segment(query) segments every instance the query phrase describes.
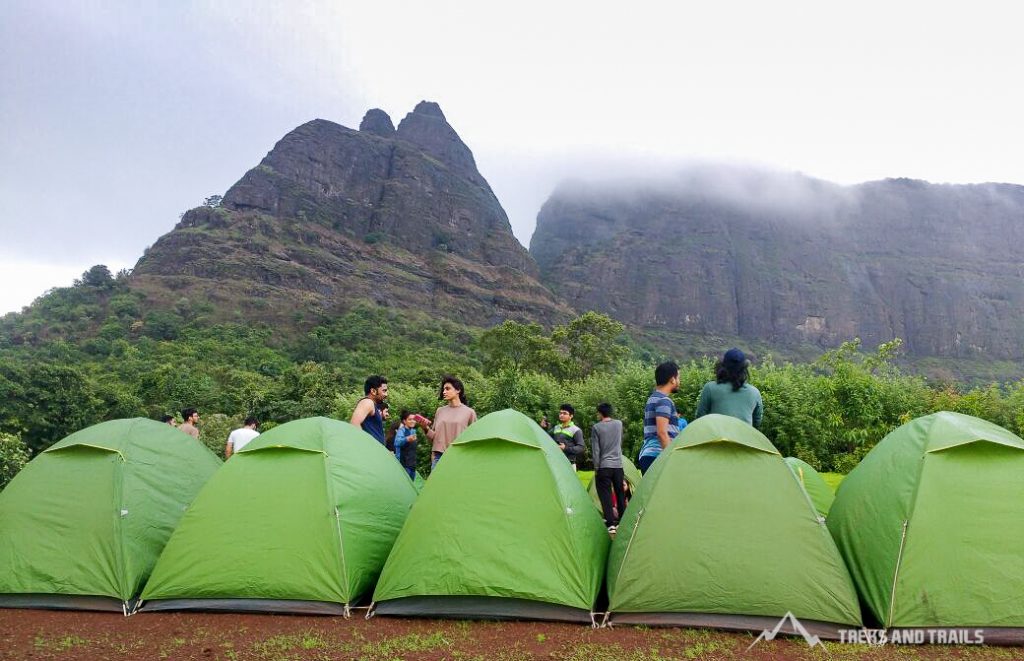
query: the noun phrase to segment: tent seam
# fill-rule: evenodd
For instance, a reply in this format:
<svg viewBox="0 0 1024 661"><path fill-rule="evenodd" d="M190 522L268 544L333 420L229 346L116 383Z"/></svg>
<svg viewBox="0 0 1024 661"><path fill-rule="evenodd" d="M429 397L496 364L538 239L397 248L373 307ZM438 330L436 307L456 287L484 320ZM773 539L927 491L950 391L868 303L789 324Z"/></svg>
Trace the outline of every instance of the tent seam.
<svg viewBox="0 0 1024 661"><path fill-rule="evenodd" d="M900 546L896 564L896 569L894 573L891 591L889 609L889 615L887 619L886 626L888 628L892 626L893 613L895 601L896 587L900 567L901 567L903 553L906 543L906 539L909 519L903 521Z"/></svg>
<svg viewBox="0 0 1024 661"><path fill-rule="evenodd" d="M803 477L803 471L802 467L796 467L800 472L799 476L787 465L784 458L782 460L784 466L789 473L794 482L796 482L805 501L809 507L814 517L815 522L820 525L824 519L820 515L816 506L807 491Z"/></svg>
<svg viewBox="0 0 1024 661"><path fill-rule="evenodd" d="M117 549L119 555L117 565L121 580L125 580L127 576L126 555L124 547L123 517L121 513L125 511L124 492L124 474L125 458L118 451L118 455L121 460L117 465L118 478L116 482L118 486L117 505L115 512L115 527L117 538ZM127 617L127 600L119 594L123 603L123 608ZM126 585L118 588L126 588ZM129 598L135 595L129 595Z"/></svg>
<svg viewBox="0 0 1024 661"><path fill-rule="evenodd" d="M887 627L891 627L894 614L897 581L902 562L903 551L906 546L909 534L909 523L912 519L917 503L919 491L925 465L925 461L929 455L927 448L927 438L937 419L933 418L929 423L928 430L925 434L924 450L920 458L917 476L914 485L914 489L904 521L900 548L893 574L892 588L890 596L890 606L887 621Z"/></svg>
<svg viewBox="0 0 1024 661"><path fill-rule="evenodd" d="M116 454L120 457L122 461L126 460L124 455L120 450L90 443L74 443L74 444L53 448L49 448L43 452L58 452L73 449L73 448L86 447L102 450Z"/></svg>
<svg viewBox="0 0 1024 661"><path fill-rule="evenodd" d="M341 578L344 585L345 593L345 600L344 604L347 608L348 601L352 598L346 559L345 558L344 541L342 533L339 506L334 503L335 500L333 490L333 486L330 478L329 461L329 456L326 451L322 452L325 481L325 491L327 495L328 505L332 508L336 522L335 528L337 535L339 558L341 566L342 574Z"/></svg>
<svg viewBox="0 0 1024 661"><path fill-rule="evenodd" d="M480 442L497 441L511 443L521 446L543 451L543 448L539 446L511 439L500 437L489 437L485 438L477 438L464 440L460 441L456 440L451 443L451 445L468 445L472 443Z"/></svg>
<svg viewBox="0 0 1024 661"><path fill-rule="evenodd" d="M622 572L625 567L631 548L643 516L647 508L645 507L638 512L636 521L634 525L628 542L619 565L619 570L616 575L615 582L618 585ZM609 602L609 614L611 611L611 605Z"/></svg>
<svg viewBox="0 0 1024 661"><path fill-rule="evenodd" d="M930 454L942 452L971 445L978 443L987 443L1020 451L1024 451L1024 448L1017 445L986 438L976 438L976 439L952 445L948 445L941 447L926 450L924 454Z"/></svg>
<svg viewBox="0 0 1024 661"><path fill-rule="evenodd" d="M569 538L572 549L573 557L581 557L580 551L574 531L573 521L569 518L577 513L571 508L570 495L562 488L562 484L555 472L554 467L551 462L552 456L544 451L543 455L545 464L548 469L548 473L555 483L555 488L561 502L562 515L569 532ZM517 444L522 446L535 448L543 452L543 448L535 446L530 446L523 444ZM591 602L587 609L592 609L594 604ZM572 478L578 480L574 474ZM581 595L585 599L587 595ZM567 513L572 510L572 514ZM590 587L581 585L580 587Z"/></svg>

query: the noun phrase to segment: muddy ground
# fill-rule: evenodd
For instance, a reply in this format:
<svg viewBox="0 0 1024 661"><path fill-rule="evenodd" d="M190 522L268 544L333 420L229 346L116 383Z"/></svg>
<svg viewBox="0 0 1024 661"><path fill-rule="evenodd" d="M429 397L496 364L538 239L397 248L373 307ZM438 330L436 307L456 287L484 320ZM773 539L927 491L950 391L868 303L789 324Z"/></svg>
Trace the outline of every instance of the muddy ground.
<svg viewBox="0 0 1024 661"><path fill-rule="evenodd" d="M874 647L825 643L825 647L810 648L802 639L760 641L748 651L756 635L694 629L627 627L596 629L578 625L536 622L482 622L375 617L367 621L359 610L352 618L275 615L184 613L141 613L126 619L119 614L61 611L0 609L0 659L66 659L73 660L132 659L300 661L333 659L398 660L477 660L560 659L581 661L699 659L803 660L808 659L1024 659L1024 648L972 646L900 646Z"/></svg>

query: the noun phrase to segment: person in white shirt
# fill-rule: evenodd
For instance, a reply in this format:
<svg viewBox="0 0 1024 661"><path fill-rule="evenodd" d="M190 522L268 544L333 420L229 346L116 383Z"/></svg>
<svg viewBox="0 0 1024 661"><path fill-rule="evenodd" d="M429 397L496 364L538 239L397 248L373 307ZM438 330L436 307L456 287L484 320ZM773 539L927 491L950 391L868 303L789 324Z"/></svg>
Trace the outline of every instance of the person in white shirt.
<svg viewBox="0 0 1024 661"><path fill-rule="evenodd" d="M241 450L247 444L260 434L256 430L259 424L255 417L250 416L244 420L244 426L231 432L227 441L225 452L225 459L229 458L235 453Z"/></svg>

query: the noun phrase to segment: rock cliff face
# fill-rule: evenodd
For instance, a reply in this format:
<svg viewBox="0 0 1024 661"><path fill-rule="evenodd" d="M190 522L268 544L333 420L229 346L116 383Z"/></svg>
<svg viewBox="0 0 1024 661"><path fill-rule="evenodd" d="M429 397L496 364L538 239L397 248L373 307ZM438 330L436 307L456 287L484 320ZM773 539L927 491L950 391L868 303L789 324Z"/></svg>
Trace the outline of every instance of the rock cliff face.
<svg viewBox="0 0 1024 661"><path fill-rule="evenodd" d="M899 178L845 187L798 176L727 169L696 170L671 181L611 185L565 184L543 206L530 247L547 285L581 309L595 309L637 326L713 335L737 336L775 345L813 342L825 347L859 336L867 346L901 336L910 355L1014 360L1024 357L1024 261L1019 247L1024 239L1024 187L1011 185L937 185Z"/></svg>
<svg viewBox="0 0 1024 661"><path fill-rule="evenodd" d="M318 118L284 136L262 162L227 191L219 208L200 207L187 212L173 231L160 238L135 267L134 283L156 299L201 299L244 316L255 310L269 317L287 317L299 309L326 311L362 299L388 305L431 311L475 325L488 325L506 318L553 320L561 317L548 291L539 282L537 265L513 235L506 214L476 166L471 152L449 125L436 103L422 102L395 128L386 112L369 110L357 131Z"/></svg>

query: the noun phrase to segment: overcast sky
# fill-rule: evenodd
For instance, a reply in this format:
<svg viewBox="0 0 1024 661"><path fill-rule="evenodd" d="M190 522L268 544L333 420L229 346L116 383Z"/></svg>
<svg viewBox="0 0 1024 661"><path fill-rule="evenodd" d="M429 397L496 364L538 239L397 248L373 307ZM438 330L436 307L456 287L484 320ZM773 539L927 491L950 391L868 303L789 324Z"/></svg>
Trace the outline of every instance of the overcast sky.
<svg viewBox="0 0 1024 661"><path fill-rule="evenodd" d="M737 161L793 170L844 184L901 175L939 182L1024 182L1024 88L1019 84L1024 54L1017 3L854 2L554 2L480 3L421 0L405 2L323 2L0 0L0 313L21 308L50 287L67 285L93 263L130 268L146 247L174 226L181 212L225 191L290 129L318 116L355 128L368 107L384 108L396 123L421 99L436 100L470 149L507 211L518 239L528 246L538 209L560 179L635 170L640 162L662 166L693 159Z"/></svg>

